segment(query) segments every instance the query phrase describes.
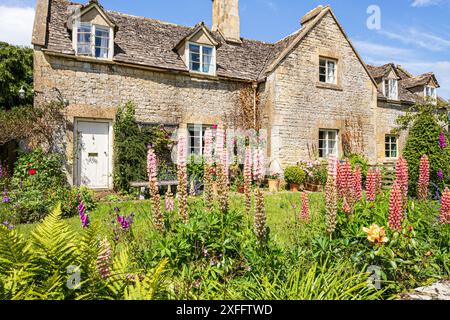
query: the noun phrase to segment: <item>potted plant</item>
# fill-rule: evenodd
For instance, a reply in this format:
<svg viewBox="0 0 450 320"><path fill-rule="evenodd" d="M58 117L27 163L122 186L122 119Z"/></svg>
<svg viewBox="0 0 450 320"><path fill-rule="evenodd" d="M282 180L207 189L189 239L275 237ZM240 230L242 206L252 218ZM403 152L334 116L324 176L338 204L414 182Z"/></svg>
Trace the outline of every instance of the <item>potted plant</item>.
<svg viewBox="0 0 450 320"><path fill-rule="evenodd" d="M268 176L268 180L269 192L277 192L279 191L280 181L280 175L277 173L272 173Z"/></svg>
<svg viewBox="0 0 450 320"><path fill-rule="evenodd" d="M289 186L290 190L294 192L298 192L303 184L305 180L306 175L304 171L298 166L290 166L292 167L287 167L284 172L284 175L286 182Z"/></svg>

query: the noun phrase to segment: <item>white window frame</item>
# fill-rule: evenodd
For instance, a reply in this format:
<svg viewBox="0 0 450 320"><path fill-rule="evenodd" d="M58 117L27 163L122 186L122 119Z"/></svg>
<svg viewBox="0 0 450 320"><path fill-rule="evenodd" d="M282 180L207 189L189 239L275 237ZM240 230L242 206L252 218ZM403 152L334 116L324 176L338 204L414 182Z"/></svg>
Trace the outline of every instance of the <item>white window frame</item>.
<svg viewBox="0 0 450 320"><path fill-rule="evenodd" d="M338 65L338 61L334 59L332 59L320 57L319 60L319 82L323 83L332 84L337 84ZM334 65L334 76L333 81L330 81L329 67L329 63L333 63ZM324 61L325 63L325 74L321 73L321 62ZM321 81L320 78L321 76L325 76L325 82Z"/></svg>
<svg viewBox="0 0 450 320"><path fill-rule="evenodd" d="M100 25L93 24L88 22L84 22L74 21L72 32L73 49L74 49L76 55L101 60L112 60L114 55L114 33L113 28L108 26ZM96 57L95 54L96 45L95 47L96 29L98 27L103 29L109 29L108 53L108 57L106 58ZM78 28L80 24L83 25L88 25L91 27L91 31L90 44L91 52L89 55L85 54L78 54Z"/></svg>
<svg viewBox="0 0 450 320"><path fill-rule="evenodd" d="M431 98L435 103L437 100L437 89L435 87L431 86L425 86L424 89L424 97L428 97ZM430 90L431 96L428 91L428 90Z"/></svg>
<svg viewBox="0 0 450 320"><path fill-rule="evenodd" d="M214 46L203 44L192 42L186 42L185 55L185 60L187 63L187 67L188 65L189 72L202 74L215 75L216 73L216 49ZM191 68L191 64L190 45L192 45L199 46L200 62L200 71L192 70ZM203 72L203 49L204 47L212 49L211 65L210 68L209 72Z"/></svg>
<svg viewBox="0 0 450 320"><path fill-rule="evenodd" d="M383 78L383 90L384 96L391 100L398 100L398 80L396 79L391 79ZM391 91L392 88L394 88L394 92Z"/></svg>
<svg viewBox="0 0 450 320"><path fill-rule="evenodd" d="M398 159L399 155L398 141L398 137L394 135L388 134L386 135L385 135L385 143L384 141L385 149L385 155L386 159ZM394 144L391 139L393 138L395 139L395 156L392 156L392 153L394 150L392 147ZM389 149L385 147L387 147L387 145L389 145ZM390 141L386 141L388 138L389 140Z"/></svg>
<svg viewBox="0 0 450 320"><path fill-rule="evenodd" d="M204 135L207 129L212 127L211 125L203 124L188 124L187 128L187 132L188 156L194 155L203 156L204 150L204 140L205 136ZM200 138L200 145L198 146L194 145L193 147L191 144L191 132L192 128L194 131L194 136ZM197 154L191 150L192 148L199 149L199 153Z"/></svg>
<svg viewBox="0 0 450 320"><path fill-rule="evenodd" d="M318 138L319 143L318 145L319 157L323 159L327 159L330 155L334 155L339 158L339 131L335 129L319 129L319 140ZM335 144L334 153L330 153L329 150L330 152L329 142L331 141L330 137L330 133L336 134L335 135ZM324 140L324 148L320 148L320 142ZM324 134L324 139L320 139L320 133L323 132ZM320 150L324 150L324 154L320 155Z"/></svg>

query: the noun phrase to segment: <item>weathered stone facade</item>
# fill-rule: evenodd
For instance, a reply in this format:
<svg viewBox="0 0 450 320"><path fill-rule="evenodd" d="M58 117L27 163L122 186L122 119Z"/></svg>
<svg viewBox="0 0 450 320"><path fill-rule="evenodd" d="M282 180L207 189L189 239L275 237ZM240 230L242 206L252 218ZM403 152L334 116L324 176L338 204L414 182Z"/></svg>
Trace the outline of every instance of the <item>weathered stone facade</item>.
<svg viewBox="0 0 450 320"><path fill-rule="evenodd" d="M74 165L74 137L73 130L75 121L80 119L103 120L114 120L117 108L130 101L136 105L136 120L143 123L183 126L190 124L207 124L222 123L227 113L234 111L239 91L244 83L235 81L220 81L141 69L110 64L101 64L90 62L77 61L71 58L49 55L35 49L34 56L35 71L34 76L35 89L42 96L49 100L56 98L52 88L57 88L69 102L67 113L68 117L68 123L66 135L66 144L67 168L72 181L71 169Z"/></svg>
<svg viewBox="0 0 450 320"><path fill-rule="evenodd" d="M270 154L272 159L279 159L281 165L284 166L297 163L301 159L311 159L312 155L312 146L317 147L319 136L319 129L335 129L342 133L344 129L344 119L359 117L364 125L363 141L365 154L372 162L376 161L375 126L375 113L377 105L377 93L375 85L331 14L327 14L323 18L284 60L267 79L267 87L271 92L266 102L266 108L269 118L271 143ZM326 85L319 82L318 72L319 68L319 57L335 58L338 62L337 66L338 78L337 85ZM342 146L339 152L342 156Z"/></svg>
<svg viewBox="0 0 450 320"><path fill-rule="evenodd" d="M306 14L301 20L302 26L298 31L274 44L240 38L238 0L213 0L213 31L202 22L192 28L104 10L96 0L85 5L70 3L65 0L38 0L36 26L34 31L35 57L35 89L41 99L55 99L55 87L69 103L65 146L69 176L75 181L73 168L76 167L74 130L77 120L87 119L113 122L117 108L129 101L135 103L137 121L144 123L184 127L188 124L207 124L226 123L236 111L241 89L249 86L255 88L260 95L262 128L267 130L267 165L278 171L303 160L316 158L319 144L319 130L337 130L338 157L344 157L343 142L344 135L359 146L355 152L364 154L372 164L386 162L385 145L385 138L396 126L396 119L421 95L410 90L431 83L438 86L437 80L429 73L415 78L399 67L390 64L382 67L367 66L353 47L330 7L320 6ZM108 58L84 57L76 54L76 33L66 25L74 15L74 8L81 12L81 22L108 26L115 42L109 42ZM193 43L213 49L213 72L201 72L190 67L189 45ZM321 82L319 75L320 59L330 59L335 62L336 79L335 84ZM383 93L384 78L391 77L399 80L399 99L395 101L388 100ZM357 136L346 135L352 130L348 123L357 124ZM401 134L398 141L400 155L405 142L405 134ZM47 21L47 29L42 26L43 21Z"/></svg>

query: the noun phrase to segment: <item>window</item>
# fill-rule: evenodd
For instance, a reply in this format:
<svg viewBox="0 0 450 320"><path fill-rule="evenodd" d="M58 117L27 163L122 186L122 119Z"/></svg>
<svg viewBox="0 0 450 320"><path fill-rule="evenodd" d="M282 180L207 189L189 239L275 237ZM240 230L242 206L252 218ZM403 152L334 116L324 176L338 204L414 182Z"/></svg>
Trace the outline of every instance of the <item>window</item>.
<svg viewBox="0 0 450 320"><path fill-rule="evenodd" d="M384 93L387 98L393 100L397 100L398 98L398 81L395 79L385 79L384 82Z"/></svg>
<svg viewBox="0 0 450 320"><path fill-rule="evenodd" d="M319 133L319 157L322 158L328 158L329 155L333 155L337 156L338 154L338 131L336 130L320 130Z"/></svg>
<svg viewBox="0 0 450 320"><path fill-rule="evenodd" d="M188 47L189 49L189 68L191 71L204 73L209 74L215 74L215 66L214 47L203 45L189 43Z"/></svg>
<svg viewBox="0 0 450 320"><path fill-rule="evenodd" d="M109 28L105 27L96 26L95 31L95 57L100 58L108 58L109 44Z"/></svg>
<svg viewBox="0 0 450 320"><path fill-rule="evenodd" d="M110 36L111 28L97 25L92 25L88 23L81 23L76 29L77 33L75 38L76 40L76 46L75 46L77 55L91 56L97 58L106 59L113 55L110 55L111 45L110 40Z"/></svg>
<svg viewBox="0 0 450 320"><path fill-rule="evenodd" d="M336 64L337 64L335 60L324 59L320 59L319 66L319 78L320 82L334 84L336 84Z"/></svg>
<svg viewBox="0 0 450 320"><path fill-rule="evenodd" d="M91 55L91 25L89 24L82 24L78 27L77 32L77 54L82 55Z"/></svg>
<svg viewBox="0 0 450 320"><path fill-rule="evenodd" d="M397 137L392 135L386 135L385 140L385 154L386 158L397 158L398 156L397 141Z"/></svg>
<svg viewBox="0 0 450 320"><path fill-rule="evenodd" d="M203 155L204 145L204 138L206 129L210 127L209 125L194 124L188 126L188 130L189 134L188 139L188 145L189 155L195 154L196 155Z"/></svg>
<svg viewBox="0 0 450 320"><path fill-rule="evenodd" d="M429 97L433 99L436 99L437 97L436 89L435 87L427 86L425 88L425 97Z"/></svg>

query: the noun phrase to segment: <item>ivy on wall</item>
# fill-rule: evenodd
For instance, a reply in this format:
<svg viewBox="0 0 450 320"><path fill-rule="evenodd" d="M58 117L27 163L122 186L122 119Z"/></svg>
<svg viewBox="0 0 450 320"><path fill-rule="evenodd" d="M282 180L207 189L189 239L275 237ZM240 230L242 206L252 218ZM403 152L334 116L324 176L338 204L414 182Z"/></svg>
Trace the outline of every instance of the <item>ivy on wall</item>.
<svg viewBox="0 0 450 320"><path fill-rule="evenodd" d="M147 181L147 171L146 162L148 145L152 145L158 158L159 175L163 178L166 173L171 171L173 166L170 156L173 143L170 137L171 133L161 125L147 126L140 126L135 117L135 105L131 102L127 102L123 108L119 106L116 116L114 127L114 186L117 191L130 192L130 181Z"/></svg>

